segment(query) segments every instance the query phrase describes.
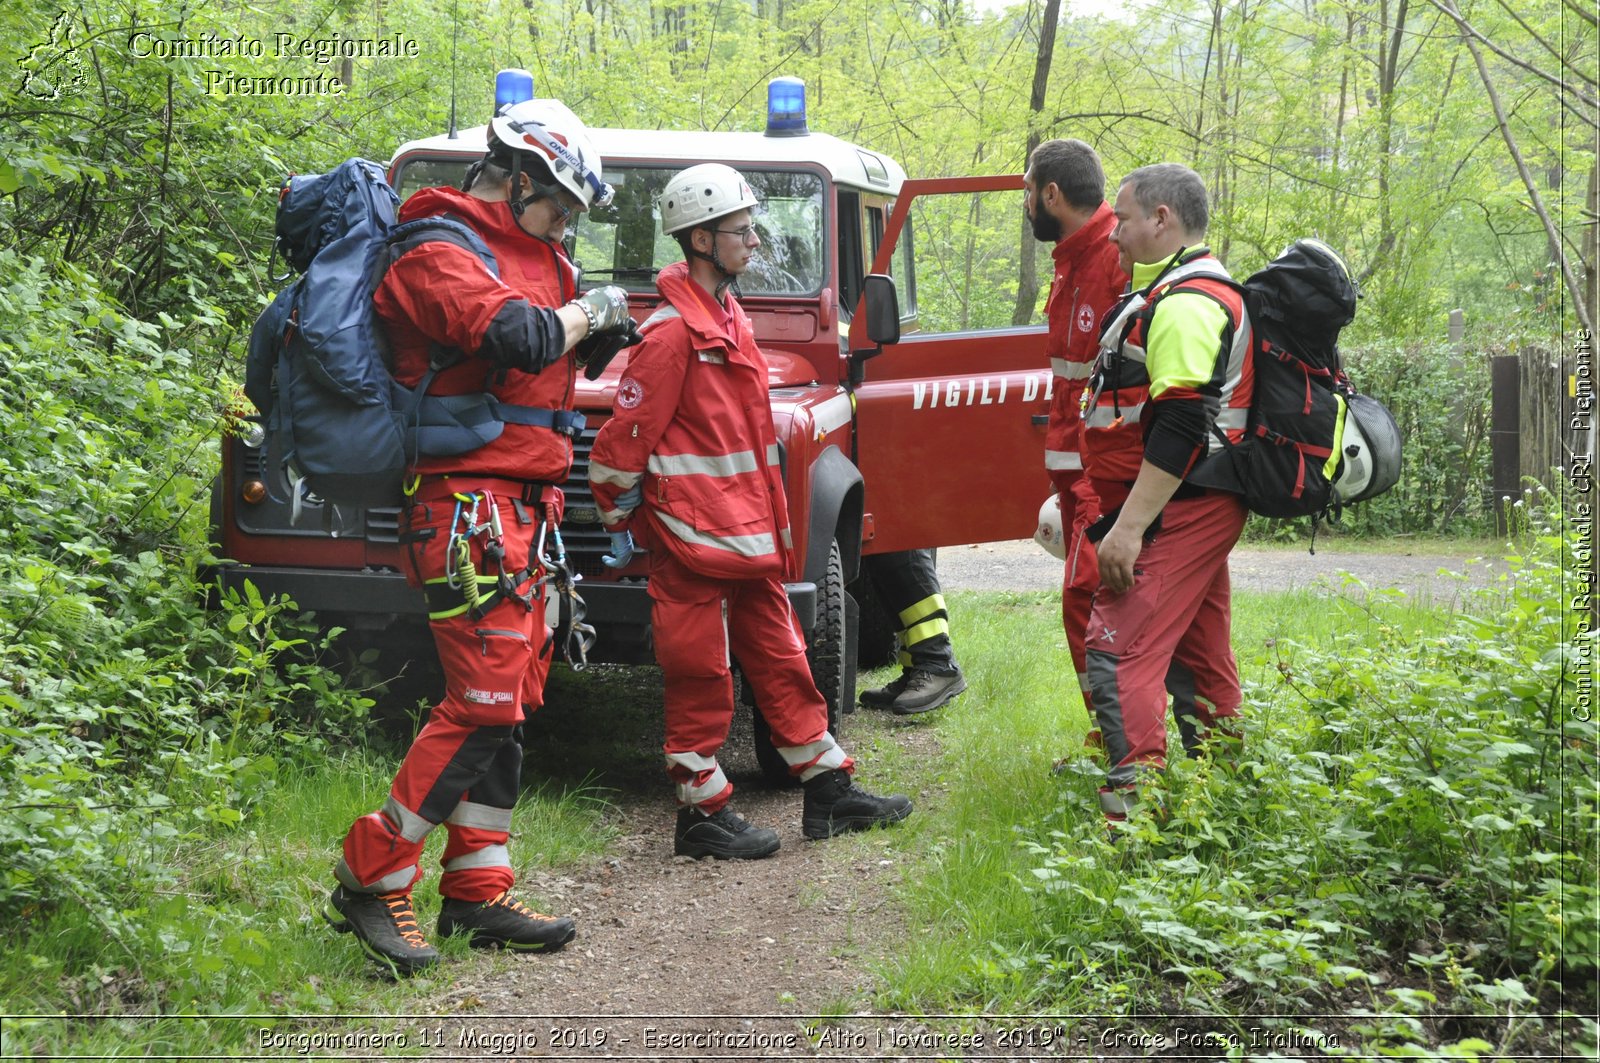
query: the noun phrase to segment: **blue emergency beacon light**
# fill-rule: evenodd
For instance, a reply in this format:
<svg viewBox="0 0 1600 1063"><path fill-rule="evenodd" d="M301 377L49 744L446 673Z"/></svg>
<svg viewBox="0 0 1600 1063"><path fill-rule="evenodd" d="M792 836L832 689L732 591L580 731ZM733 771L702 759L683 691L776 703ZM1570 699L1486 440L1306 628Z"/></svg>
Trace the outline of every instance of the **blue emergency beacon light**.
<svg viewBox="0 0 1600 1063"><path fill-rule="evenodd" d="M506 106L535 98L532 72L522 68L507 68L499 71L495 77L495 114L499 114Z"/></svg>
<svg viewBox="0 0 1600 1063"><path fill-rule="evenodd" d="M768 82L768 108L766 136L808 136L804 80L794 77L777 77Z"/></svg>

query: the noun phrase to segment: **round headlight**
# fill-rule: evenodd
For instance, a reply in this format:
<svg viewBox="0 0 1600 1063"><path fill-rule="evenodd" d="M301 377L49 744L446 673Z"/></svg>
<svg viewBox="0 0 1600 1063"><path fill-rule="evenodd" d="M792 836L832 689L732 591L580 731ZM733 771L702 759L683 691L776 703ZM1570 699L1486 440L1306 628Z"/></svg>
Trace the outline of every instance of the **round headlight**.
<svg viewBox="0 0 1600 1063"><path fill-rule="evenodd" d="M244 423L238 436L244 445L250 448L259 448L266 442L266 428L259 422L250 421Z"/></svg>

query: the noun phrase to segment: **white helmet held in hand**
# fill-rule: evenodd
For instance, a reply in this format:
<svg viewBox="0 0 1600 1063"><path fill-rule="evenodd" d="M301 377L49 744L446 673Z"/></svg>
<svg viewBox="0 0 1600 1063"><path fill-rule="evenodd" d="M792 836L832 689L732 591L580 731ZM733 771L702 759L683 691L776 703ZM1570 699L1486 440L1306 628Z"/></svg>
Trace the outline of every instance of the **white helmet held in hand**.
<svg viewBox="0 0 1600 1063"><path fill-rule="evenodd" d="M1046 499L1040 508L1036 530L1033 537L1035 541L1054 557L1064 561L1066 556L1065 536L1058 494L1052 492Z"/></svg>
<svg viewBox="0 0 1600 1063"><path fill-rule="evenodd" d="M554 99L532 99L506 106L490 121L488 138L491 157L508 149L519 155L526 154L538 159L558 184L577 197L585 209L609 204L614 190L602 180L603 161L588 134L586 126L566 105Z"/></svg>
<svg viewBox="0 0 1600 1063"><path fill-rule="evenodd" d="M723 164L707 163L689 167L670 179L657 200L664 235L671 235L693 226L709 222L744 208L755 208L760 204L746 180L734 169Z"/></svg>

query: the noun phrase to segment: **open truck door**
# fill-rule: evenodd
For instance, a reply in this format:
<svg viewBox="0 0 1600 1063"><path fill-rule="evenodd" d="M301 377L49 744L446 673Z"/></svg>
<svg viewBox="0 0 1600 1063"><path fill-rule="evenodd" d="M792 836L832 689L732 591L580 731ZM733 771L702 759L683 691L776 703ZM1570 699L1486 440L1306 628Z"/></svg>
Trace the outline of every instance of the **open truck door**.
<svg viewBox="0 0 1600 1063"><path fill-rule="evenodd" d="M907 180L879 218L868 207L866 229L871 238L870 274L893 276L902 329L896 342L875 343L868 332L871 292L865 283L846 337L856 408L855 460L866 484L864 550L870 553L1026 538L1034 531L1040 499L1053 488L1044 467L1044 438L1053 386L1041 309L1053 268L1048 247L1036 248L1034 272L1041 286L1027 325L1013 325L1024 227L1021 175Z"/></svg>

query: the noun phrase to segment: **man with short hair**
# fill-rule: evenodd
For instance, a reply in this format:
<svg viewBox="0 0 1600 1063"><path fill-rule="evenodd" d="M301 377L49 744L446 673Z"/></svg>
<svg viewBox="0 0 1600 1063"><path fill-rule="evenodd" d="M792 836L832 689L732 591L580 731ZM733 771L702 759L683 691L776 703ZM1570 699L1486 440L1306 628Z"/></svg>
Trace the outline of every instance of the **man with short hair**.
<svg viewBox="0 0 1600 1063"><path fill-rule="evenodd" d="M1094 529L1102 588L1095 596L1087 631L1087 673L1110 765L1100 802L1110 824L1120 824L1137 802L1141 775L1164 770L1167 744L1165 679L1174 660L1193 676L1197 740L1242 741L1240 685L1231 646L1228 558L1248 515L1240 495L1185 484L1184 478L1205 454L1222 446L1213 429L1236 441L1243 435L1253 384L1249 352L1250 330L1241 297L1225 269L1202 243L1208 222L1207 192L1198 174L1183 165L1167 163L1139 168L1123 179L1114 204L1116 223L1110 237L1131 280L1130 290L1110 313L1102 330L1082 434L1083 463L1107 514Z"/></svg>
<svg viewBox="0 0 1600 1063"><path fill-rule="evenodd" d="M431 238L405 242L376 289L373 306L393 347L396 378L433 396L491 395L507 420L498 436L465 453L421 454L410 467L405 529L409 581L427 594L430 624L445 679L445 693L408 750L381 809L359 818L346 834L324 917L338 930L352 933L368 955L397 974L413 974L439 961L416 919L411 899L426 838L442 822L447 830L438 933L467 936L471 945L526 951L560 948L575 935L573 919L539 914L510 896L515 878L507 847L523 757L521 722L540 706L553 641L545 620L547 570L533 548L540 526L558 524L574 436L583 422L573 411L575 363L601 364L636 337L624 290L611 285L579 295L577 271L562 246L568 218L611 195L584 124L557 100L533 100L509 106L489 123L487 155L468 172L465 191L443 187L418 190L400 209L401 221L448 215L473 229L496 258L498 276L471 250L454 240ZM463 356L434 373L434 359L443 349Z"/></svg>
<svg viewBox="0 0 1600 1063"><path fill-rule="evenodd" d="M1047 351L1055 378L1045 442L1045 465L1058 496L1067 554L1061 593L1063 624L1082 700L1092 724L1085 745L1100 747L1086 673L1085 636L1092 598L1100 582L1092 543L1087 543L1084 532L1099 515L1099 503L1084 473L1079 444L1082 396L1098 349L1098 327L1104 313L1120 298L1128 277L1119 265L1117 249L1107 241L1116 220L1104 197L1105 179L1099 158L1091 146L1077 139L1053 139L1042 142L1031 155L1024 178L1024 208L1036 239L1053 243L1054 274L1046 306L1048 328Z"/></svg>
<svg viewBox="0 0 1600 1063"><path fill-rule="evenodd" d="M744 860L769 856L781 846L777 831L752 825L728 807L733 790L717 759L735 712L730 663L736 659L770 727L772 743L804 788L802 834L812 840L899 821L912 811L905 796L878 797L852 785L853 762L828 731L828 707L812 679L797 618L782 585L796 570L778 444L768 399L768 366L735 293L760 241L751 217L759 202L742 176L723 164L701 164L673 176L658 199L663 234L678 238L686 260L661 270L656 283L664 303L643 325L644 339L631 356L617 390L612 419L602 426L591 453L588 475L614 546L607 564L625 565L634 550L633 531L648 549L653 641L665 684L665 758L680 806L673 843L676 855Z"/></svg>

